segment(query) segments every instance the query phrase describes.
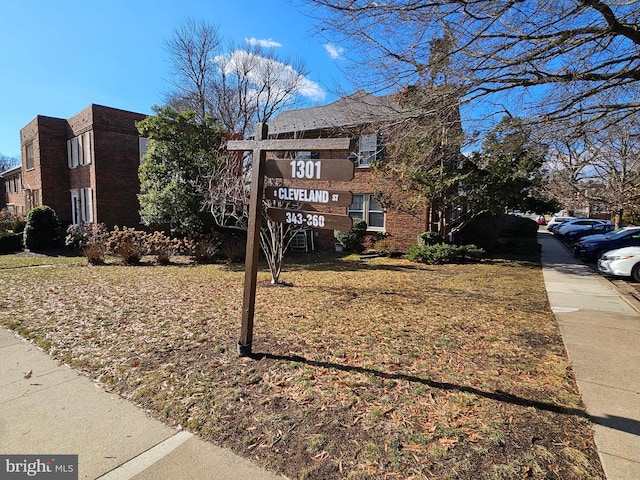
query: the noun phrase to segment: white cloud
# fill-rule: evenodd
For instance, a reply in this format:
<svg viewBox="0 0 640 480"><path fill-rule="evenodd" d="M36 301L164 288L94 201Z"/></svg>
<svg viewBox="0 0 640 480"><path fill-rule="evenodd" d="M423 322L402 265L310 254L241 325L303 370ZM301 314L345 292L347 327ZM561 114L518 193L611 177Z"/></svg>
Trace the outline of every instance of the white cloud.
<svg viewBox="0 0 640 480"><path fill-rule="evenodd" d="M326 92L319 84L302 75L292 67L271 58L267 58L242 50L236 50L230 54L217 56L214 60L226 74L231 75L243 72L254 85L259 86L266 82L271 84L271 94L286 97L297 94L302 96L314 102L319 102L325 100Z"/></svg>
<svg viewBox="0 0 640 480"><path fill-rule="evenodd" d="M341 57L344 53L344 49L342 47L336 46L332 44L324 44L323 46L332 59L337 59Z"/></svg>
<svg viewBox="0 0 640 480"><path fill-rule="evenodd" d="M282 44L271 39L257 39L253 37L249 38L244 38L247 44L252 46L257 45L261 47L268 48L278 47L282 47Z"/></svg>

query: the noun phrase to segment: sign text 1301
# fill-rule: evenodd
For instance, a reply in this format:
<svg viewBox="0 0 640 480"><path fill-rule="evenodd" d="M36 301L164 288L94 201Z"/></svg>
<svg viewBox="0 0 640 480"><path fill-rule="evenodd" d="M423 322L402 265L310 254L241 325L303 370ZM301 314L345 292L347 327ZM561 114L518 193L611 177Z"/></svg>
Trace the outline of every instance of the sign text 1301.
<svg viewBox="0 0 640 480"><path fill-rule="evenodd" d="M292 178L297 179L321 179L321 163L319 160L315 161L311 160L293 160L290 162L291 170L291 174Z"/></svg>

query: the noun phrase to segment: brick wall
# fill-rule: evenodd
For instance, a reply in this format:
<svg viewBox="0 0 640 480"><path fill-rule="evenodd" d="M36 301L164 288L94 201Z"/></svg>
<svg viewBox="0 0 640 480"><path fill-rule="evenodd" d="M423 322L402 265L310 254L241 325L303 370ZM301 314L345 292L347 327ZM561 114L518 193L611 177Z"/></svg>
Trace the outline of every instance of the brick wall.
<svg viewBox="0 0 640 480"><path fill-rule="evenodd" d="M93 135L95 154L95 191L96 221L111 226L115 225L133 227L138 227L140 223L138 195L140 188L138 170L140 162L139 151L139 134L134 123L143 119L146 115L93 105Z"/></svg>
<svg viewBox="0 0 640 480"><path fill-rule="evenodd" d="M313 188L344 191L350 191L354 194L370 194L384 186L383 190L395 192L392 204L397 206L402 200L402 195L392 181L383 179L376 175L375 180L370 168L356 168L354 178L351 182L335 181L316 181L304 180L286 181L290 184L302 188ZM406 251L409 247L417 242L417 235L426 230L426 207L413 213L405 212L391 206L385 210L385 233L402 251ZM319 230L314 231L315 247L321 249L333 248L335 244L334 232L330 230ZM320 205L302 205L303 210L312 210L323 211L328 213L347 214L347 207L328 207ZM337 152L322 152L318 158L323 159L345 158L345 154ZM371 238L375 238L376 234L372 231ZM270 158L276 156L269 154Z"/></svg>
<svg viewBox="0 0 640 480"><path fill-rule="evenodd" d="M118 225L137 226L139 222L139 205L137 199L139 188L138 172L139 160L139 138L135 122L144 119L145 115L97 105L91 105L68 120L42 116L38 116L21 130L23 183L40 192L40 204L49 205L56 211L60 220L66 223L71 222L71 198L70 189L91 188L94 193L94 222L106 222L109 226ZM92 163L69 169L67 158L67 141L86 132L91 132ZM26 165L26 147L31 144L34 150L34 168L27 170Z"/></svg>
<svg viewBox="0 0 640 480"><path fill-rule="evenodd" d="M66 120L43 116L38 116L20 131L21 139L23 179L24 184L29 186L31 190L39 190L39 203L53 208L61 221L66 222L70 221L71 217L69 190L69 179L67 171L67 159L66 148L67 126ZM27 169L26 146L33 144L34 164L34 169Z"/></svg>
<svg viewBox="0 0 640 480"><path fill-rule="evenodd" d="M13 205L14 213L22 215L26 215L25 206L25 199L24 192L22 188L22 178L21 171L19 168L5 173L5 175L0 179L3 195L2 200L0 204L0 208L5 208L9 204ZM11 184L7 190L7 183ZM17 186L17 192L14 190Z"/></svg>

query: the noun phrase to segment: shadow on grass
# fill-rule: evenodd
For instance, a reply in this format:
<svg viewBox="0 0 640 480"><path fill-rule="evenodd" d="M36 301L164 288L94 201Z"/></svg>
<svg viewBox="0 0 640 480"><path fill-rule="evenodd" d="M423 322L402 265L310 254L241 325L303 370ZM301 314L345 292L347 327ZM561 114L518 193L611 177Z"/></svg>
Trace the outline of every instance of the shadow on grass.
<svg viewBox="0 0 640 480"><path fill-rule="evenodd" d="M301 356L288 356L265 353L252 353L249 358L259 361L265 359L301 363L314 367L320 367L354 373L362 373L390 380L401 380L424 385L432 388L449 391L455 391L473 394L488 399L525 407L529 407L558 414L580 417L589 420L595 424L636 435L640 435L640 421L633 419L605 414L601 416L589 415L583 410L525 398L502 391L489 392L474 387L445 382L440 382L400 373L388 373L368 368L311 360Z"/></svg>
<svg viewBox="0 0 640 480"><path fill-rule="evenodd" d="M601 423L597 420L606 420L589 416L584 410L543 402L528 399L502 391L488 392L474 387L430 380L415 376L399 373L388 373L368 368L311 360L301 356L287 356L264 353L253 353L249 357L257 361L265 359L301 363L311 366L337 370L353 373L362 373L390 380L401 380L424 385L437 389L451 391L456 391L473 394L488 399L525 407L530 407L559 414L576 416L590 419L595 423Z"/></svg>

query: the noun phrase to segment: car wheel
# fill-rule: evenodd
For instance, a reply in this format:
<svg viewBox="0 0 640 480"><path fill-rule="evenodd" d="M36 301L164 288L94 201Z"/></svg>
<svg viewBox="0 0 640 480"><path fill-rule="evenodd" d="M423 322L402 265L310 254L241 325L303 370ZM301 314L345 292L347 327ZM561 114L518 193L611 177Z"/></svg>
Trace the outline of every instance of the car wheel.
<svg viewBox="0 0 640 480"><path fill-rule="evenodd" d="M633 266L631 273L631 277L635 282L639 282L640 284L640 263L637 264Z"/></svg>

